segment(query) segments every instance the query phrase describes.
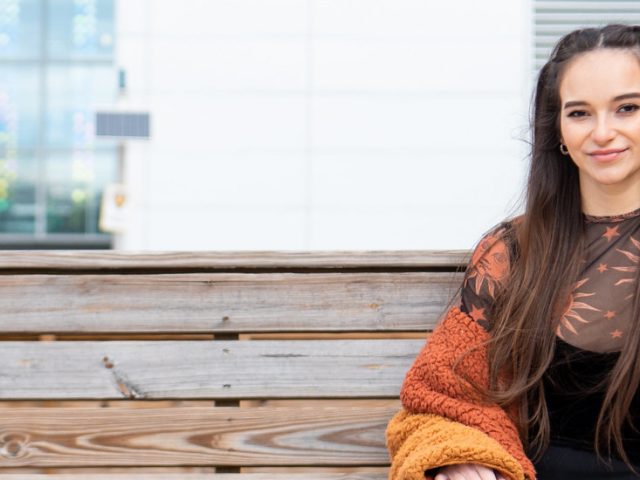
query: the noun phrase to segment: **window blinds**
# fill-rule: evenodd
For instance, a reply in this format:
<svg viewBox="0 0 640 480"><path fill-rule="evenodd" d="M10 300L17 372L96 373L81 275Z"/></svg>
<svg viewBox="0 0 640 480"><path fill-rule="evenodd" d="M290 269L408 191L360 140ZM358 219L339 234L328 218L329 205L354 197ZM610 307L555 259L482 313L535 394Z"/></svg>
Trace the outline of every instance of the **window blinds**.
<svg viewBox="0 0 640 480"><path fill-rule="evenodd" d="M554 0L534 1L534 63L536 72L545 63L555 43L565 34L575 29L585 27L597 27L612 23L635 24L640 25L640 0L593 0L589 1L581 0Z"/></svg>

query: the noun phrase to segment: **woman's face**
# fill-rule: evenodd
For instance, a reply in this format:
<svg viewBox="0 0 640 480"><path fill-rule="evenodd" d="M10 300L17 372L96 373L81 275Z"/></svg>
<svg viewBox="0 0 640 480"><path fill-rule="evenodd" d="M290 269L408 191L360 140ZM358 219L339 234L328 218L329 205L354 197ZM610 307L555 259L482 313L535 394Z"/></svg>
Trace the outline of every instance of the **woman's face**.
<svg viewBox="0 0 640 480"><path fill-rule="evenodd" d="M570 62L562 76L559 91L561 103L560 122L561 141L567 146L571 158L578 168L583 205L588 209L589 203L601 206L612 200L619 206L636 208L640 207L640 63L637 56L628 50L616 49L599 49L579 56ZM594 211L585 213L599 214Z"/></svg>

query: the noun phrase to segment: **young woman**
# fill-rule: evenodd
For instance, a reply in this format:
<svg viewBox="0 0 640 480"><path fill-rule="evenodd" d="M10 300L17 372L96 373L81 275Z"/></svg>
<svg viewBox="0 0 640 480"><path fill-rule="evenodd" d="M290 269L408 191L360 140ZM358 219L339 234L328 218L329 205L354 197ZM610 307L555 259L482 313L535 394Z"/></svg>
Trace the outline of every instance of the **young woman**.
<svg viewBox="0 0 640 480"><path fill-rule="evenodd" d="M533 109L533 134L531 160L524 215L505 221L484 236L473 253L457 303L451 307L408 372L400 395L404 408L389 423L386 440L392 459L390 479L480 480L523 479L640 479L640 348L640 27L612 25L599 29L584 29L572 32L560 40L538 78Z"/></svg>

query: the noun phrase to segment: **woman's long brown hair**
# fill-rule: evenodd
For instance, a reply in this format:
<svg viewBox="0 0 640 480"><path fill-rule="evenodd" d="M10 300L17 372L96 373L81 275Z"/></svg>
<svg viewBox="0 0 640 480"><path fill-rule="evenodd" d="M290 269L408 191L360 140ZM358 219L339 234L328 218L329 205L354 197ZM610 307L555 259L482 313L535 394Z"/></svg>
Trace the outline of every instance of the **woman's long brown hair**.
<svg viewBox="0 0 640 480"><path fill-rule="evenodd" d="M549 443L550 429L542 379L554 355L557 324L580 272L580 264L585 251L583 240L583 218L577 168L570 158L560 153L559 115L560 111L559 84L567 66L577 55L600 48L629 49L640 57L640 26L610 25L599 29L584 29L572 32L561 39L539 74L532 110L532 149L524 215L514 223L514 256L509 280L497 296L492 318L491 341L488 350L490 366L490 391L494 400L517 409L518 427L522 439L536 457ZM608 378L605 396L596 427L596 453L615 450L626 463L631 465L623 447L622 427L627 422L630 405L640 383L640 271L639 267L632 310L633 325L615 365Z"/></svg>

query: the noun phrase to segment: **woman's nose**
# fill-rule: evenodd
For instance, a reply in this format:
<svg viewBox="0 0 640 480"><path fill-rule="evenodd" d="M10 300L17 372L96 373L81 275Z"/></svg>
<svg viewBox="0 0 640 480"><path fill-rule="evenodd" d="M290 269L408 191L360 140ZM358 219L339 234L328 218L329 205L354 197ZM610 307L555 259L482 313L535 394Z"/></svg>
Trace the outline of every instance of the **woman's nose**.
<svg viewBox="0 0 640 480"><path fill-rule="evenodd" d="M604 117L600 117L597 122L592 133L592 137L595 142L600 145L604 145L610 142L615 136L616 132L611 123L610 119Z"/></svg>

